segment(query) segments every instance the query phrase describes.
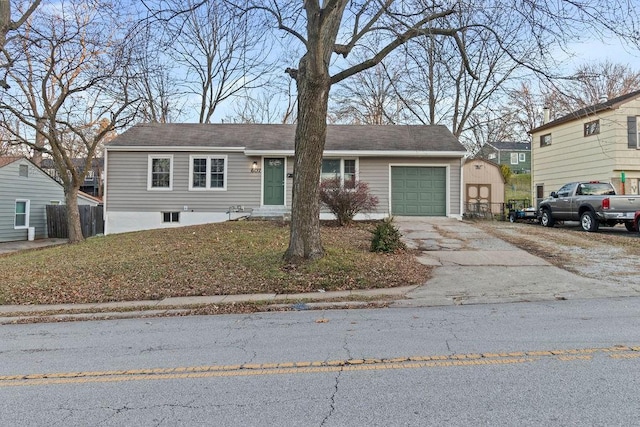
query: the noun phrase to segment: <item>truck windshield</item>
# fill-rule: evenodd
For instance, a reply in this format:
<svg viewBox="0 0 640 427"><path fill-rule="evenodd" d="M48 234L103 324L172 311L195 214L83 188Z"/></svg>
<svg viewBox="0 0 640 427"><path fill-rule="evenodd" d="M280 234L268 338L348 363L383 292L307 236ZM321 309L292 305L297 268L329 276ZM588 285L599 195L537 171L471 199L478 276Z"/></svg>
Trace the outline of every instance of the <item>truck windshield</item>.
<svg viewBox="0 0 640 427"><path fill-rule="evenodd" d="M578 194L585 195L615 195L615 191L612 188L610 184L606 183L585 183L580 185L578 190Z"/></svg>

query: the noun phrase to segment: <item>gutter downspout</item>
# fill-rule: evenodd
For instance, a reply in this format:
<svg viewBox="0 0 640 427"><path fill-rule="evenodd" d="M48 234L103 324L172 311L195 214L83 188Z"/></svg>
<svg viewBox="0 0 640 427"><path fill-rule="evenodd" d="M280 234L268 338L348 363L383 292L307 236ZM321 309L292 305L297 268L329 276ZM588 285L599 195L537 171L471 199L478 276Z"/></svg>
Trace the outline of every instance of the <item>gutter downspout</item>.
<svg viewBox="0 0 640 427"><path fill-rule="evenodd" d="M460 159L460 197L459 212L457 218L457 219L461 221L463 217L464 199L464 172L463 167L467 160L468 159L466 155Z"/></svg>
<svg viewBox="0 0 640 427"><path fill-rule="evenodd" d="M104 174L103 195L102 193L103 207L103 218L104 228L103 232L105 236L108 235L108 223L107 218L108 220L107 205L107 193L108 171L108 151L106 147L104 149L104 165L103 170ZM99 179L101 177L96 177Z"/></svg>

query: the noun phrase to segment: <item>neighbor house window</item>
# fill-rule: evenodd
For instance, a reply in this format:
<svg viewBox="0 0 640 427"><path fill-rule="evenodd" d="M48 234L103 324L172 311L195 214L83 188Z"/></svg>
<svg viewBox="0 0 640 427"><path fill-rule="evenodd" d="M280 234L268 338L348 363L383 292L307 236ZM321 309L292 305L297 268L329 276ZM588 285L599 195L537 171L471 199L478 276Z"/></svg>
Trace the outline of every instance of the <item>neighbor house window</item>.
<svg viewBox="0 0 640 427"><path fill-rule="evenodd" d="M518 153L511 153L510 156L510 164L515 165L519 164L518 163Z"/></svg>
<svg viewBox="0 0 640 427"><path fill-rule="evenodd" d="M179 216L180 212L162 212L163 223L175 223L179 222Z"/></svg>
<svg viewBox="0 0 640 427"><path fill-rule="evenodd" d="M148 162L148 190L165 190L169 191L172 190L173 178L173 155L150 155Z"/></svg>
<svg viewBox="0 0 640 427"><path fill-rule="evenodd" d="M200 156L194 155L190 157L190 190L195 190L199 189L206 190L226 190L227 176L227 156Z"/></svg>
<svg viewBox="0 0 640 427"><path fill-rule="evenodd" d="M339 178L341 182L345 187L350 188L354 186L356 179L356 159L322 159L321 180Z"/></svg>
<svg viewBox="0 0 640 427"><path fill-rule="evenodd" d="M540 146L542 147L546 146L551 145L552 140L551 138L551 134L546 134L541 136L540 137Z"/></svg>
<svg viewBox="0 0 640 427"><path fill-rule="evenodd" d="M28 177L28 165L19 165L19 176L24 177Z"/></svg>
<svg viewBox="0 0 640 427"><path fill-rule="evenodd" d="M519 162L525 162L526 160L526 153L520 153L518 154L519 158Z"/></svg>
<svg viewBox="0 0 640 427"><path fill-rule="evenodd" d="M493 160L497 158L497 154L495 153L491 153L488 155L488 159L491 160Z"/></svg>
<svg viewBox="0 0 640 427"><path fill-rule="evenodd" d="M593 120L595 121L588 122L584 124L584 135L585 137L598 134L600 133L600 125L599 120Z"/></svg>
<svg viewBox="0 0 640 427"><path fill-rule="evenodd" d="M29 222L30 200L16 200L15 205L15 213L14 226L16 229L27 228L29 227Z"/></svg>

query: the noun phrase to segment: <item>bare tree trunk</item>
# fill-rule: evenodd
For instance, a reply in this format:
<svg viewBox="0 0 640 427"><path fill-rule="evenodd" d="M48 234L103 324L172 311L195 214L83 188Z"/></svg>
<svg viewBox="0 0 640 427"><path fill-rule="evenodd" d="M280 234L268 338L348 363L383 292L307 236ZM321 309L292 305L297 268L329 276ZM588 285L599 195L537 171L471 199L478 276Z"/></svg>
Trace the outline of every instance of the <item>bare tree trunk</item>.
<svg viewBox="0 0 640 427"><path fill-rule="evenodd" d="M81 226L77 199L79 190L76 186L72 185L65 189L65 202L67 209L67 219L69 243L77 243L83 241L84 239Z"/></svg>
<svg viewBox="0 0 640 427"><path fill-rule="evenodd" d="M311 75L306 56L301 61L297 76L298 88L298 116L295 140L295 151L291 225L290 230L290 244L283 258L289 262L298 263L306 259L317 259L322 257L324 253L321 242L320 233L319 206L319 194L320 172L326 136L327 125L326 121L328 106L328 98L330 87L330 78L328 73L320 75Z"/></svg>

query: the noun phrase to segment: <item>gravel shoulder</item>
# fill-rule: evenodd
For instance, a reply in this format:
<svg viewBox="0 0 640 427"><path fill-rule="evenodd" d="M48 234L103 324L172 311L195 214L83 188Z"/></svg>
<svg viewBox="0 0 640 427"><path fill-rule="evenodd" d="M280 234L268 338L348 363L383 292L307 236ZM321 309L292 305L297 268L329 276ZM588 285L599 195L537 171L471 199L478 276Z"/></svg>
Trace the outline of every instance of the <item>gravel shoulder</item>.
<svg viewBox="0 0 640 427"><path fill-rule="evenodd" d="M546 228L534 223L519 222L515 223L492 221L472 221L473 225L530 253L542 258L556 266L581 276L615 283L640 284L640 233L628 233L622 224L614 227L604 227L594 234L582 231L577 223L566 222L551 228Z"/></svg>

